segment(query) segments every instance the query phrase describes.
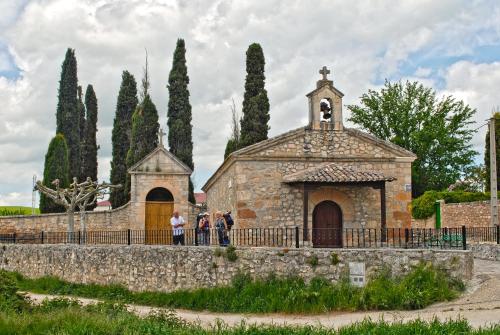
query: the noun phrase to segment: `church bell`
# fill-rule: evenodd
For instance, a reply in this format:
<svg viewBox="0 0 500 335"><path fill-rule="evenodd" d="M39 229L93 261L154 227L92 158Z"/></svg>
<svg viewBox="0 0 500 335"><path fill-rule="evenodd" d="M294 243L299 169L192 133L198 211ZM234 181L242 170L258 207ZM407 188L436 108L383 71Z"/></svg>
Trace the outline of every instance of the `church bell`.
<svg viewBox="0 0 500 335"><path fill-rule="evenodd" d="M331 109L327 102L321 102L320 105L320 111L323 112L323 118L326 119L330 119L332 115L331 113Z"/></svg>

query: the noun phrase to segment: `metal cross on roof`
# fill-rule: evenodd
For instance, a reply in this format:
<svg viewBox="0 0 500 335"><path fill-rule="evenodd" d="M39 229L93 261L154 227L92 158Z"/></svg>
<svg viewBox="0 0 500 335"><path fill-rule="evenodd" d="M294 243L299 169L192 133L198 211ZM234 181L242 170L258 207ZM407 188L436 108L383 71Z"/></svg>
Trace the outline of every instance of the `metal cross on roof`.
<svg viewBox="0 0 500 335"><path fill-rule="evenodd" d="M323 77L322 80L327 80L327 75L330 74L330 70L325 66L323 66L323 68L319 70L319 73L322 74Z"/></svg>
<svg viewBox="0 0 500 335"><path fill-rule="evenodd" d="M163 146L163 136L167 134L164 132L163 131L163 130L164 129L160 128L158 133L159 141L159 146Z"/></svg>

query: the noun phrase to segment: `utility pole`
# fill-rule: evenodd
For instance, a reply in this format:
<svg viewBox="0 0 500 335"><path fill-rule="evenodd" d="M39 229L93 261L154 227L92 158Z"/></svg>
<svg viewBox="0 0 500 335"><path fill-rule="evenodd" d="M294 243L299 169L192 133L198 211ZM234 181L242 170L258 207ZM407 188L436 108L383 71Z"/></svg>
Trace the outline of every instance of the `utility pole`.
<svg viewBox="0 0 500 335"><path fill-rule="evenodd" d="M489 137L490 145L490 190L491 198L490 196L491 216L491 226L495 228L498 224L498 215L497 182L496 149L495 126L495 114L493 111L493 115L490 119L489 125L490 139Z"/></svg>

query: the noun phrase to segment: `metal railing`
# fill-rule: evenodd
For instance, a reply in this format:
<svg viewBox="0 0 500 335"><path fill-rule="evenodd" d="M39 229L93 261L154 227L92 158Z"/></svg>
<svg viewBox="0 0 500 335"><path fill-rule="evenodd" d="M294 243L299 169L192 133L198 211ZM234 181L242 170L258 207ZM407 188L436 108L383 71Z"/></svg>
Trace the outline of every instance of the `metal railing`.
<svg viewBox="0 0 500 335"><path fill-rule="evenodd" d="M199 246L228 245L256 247L274 247L297 248L305 247L352 248L403 248L416 249L423 248L446 249L466 249L468 243L495 243L500 244L500 227L466 227L457 228L428 229L420 228L409 229L401 228L378 228L312 229L305 230L299 227L267 228L238 228L222 231L213 228L205 230L197 229L184 229L182 241L184 245ZM181 242L181 238L174 236L174 231L170 229L158 230L128 230L117 231L79 231L71 233L67 232L52 232L42 231L38 233L27 232L21 233L0 234L0 243L33 244L77 244L100 245L172 245L176 242Z"/></svg>

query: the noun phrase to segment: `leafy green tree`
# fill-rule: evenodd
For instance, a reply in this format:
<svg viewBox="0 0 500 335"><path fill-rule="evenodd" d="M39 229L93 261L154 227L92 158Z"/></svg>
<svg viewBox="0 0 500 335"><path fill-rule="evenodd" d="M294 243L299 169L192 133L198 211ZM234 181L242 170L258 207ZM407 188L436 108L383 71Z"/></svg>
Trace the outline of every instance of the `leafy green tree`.
<svg viewBox="0 0 500 335"><path fill-rule="evenodd" d="M61 78L59 84L57 112L56 114L57 126L56 133L63 134L66 140L69 152L70 176L75 177L79 177L81 173L80 162L80 118L81 114L78 105L77 63L74 50L68 48L62 65Z"/></svg>
<svg viewBox="0 0 500 335"><path fill-rule="evenodd" d="M495 136L496 150L497 172L496 170L497 176L497 189L500 189L500 172L499 168L500 160L500 113L494 113L495 123ZM485 169L484 178L487 192L490 190L490 159L490 144L489 140L490 132L488 128L485 139L485 151L484 155Z"/></svg>
<svg viewBox="0 0 500 335"><path fill-rule="evenodd" d="M361 96L361 105L350 105L351 116L349 120L376 136L389 141L415 153L417 158L412 165L412 191L414 198L429 190L442 190L455 182L472 164L476 152L472 149L471 140L473 133L469 126L474 123L472 118L476 111L462 101L458 101L449 95L437 100L435 91L416 82L401 82L391 83L386 81L384 88L379 91L370 90Z"/></svg>
<svg viewBox="0 0 500 335"><path fill-rule="evenodd" d="M264 72L265 62L263 51L259 44L253 42L249 47L246 53L246 68L247 74L245 84L245 89L243 105L243 117L241 121L241 131L240 146L243 147L259 142L268 138L268 132L269 128L268 123L270 118L269 111L269 101L265 87L265 76Z"/></svg>
<svg viewBox="0 0 500 335"><path fill-rule="evenodd" d="M137 84L134 76L127 71L123 71L122 76L122 80L118 96L112 134L112 156L110 182L115 185L121 184L125 186L127 184L127 164L126 159L130 144L132 128L132 116L138 104L137 91ZM110 199L113 209L125 205L129 200L129 194L125 191L125 187L121 189L111 189Z"/></svg>
<svg viewBox="0 0 500 335"><path fill-rule="evenodd" d="M149 94L149 83L147 59L146 57L146 66L144 70L144 77L142 81L142 88L141 97L145 97L143 99L137 107L132 117L132 127L130 148L127 154L127 170L155 149L158 145L158 135L159 131L158 114L156 107L152 101ZM127 182L125 188L126 195L130 193L130 178L127 174Z"/></svg>
<svg viewBox="0 0 500 335"><path fill-rule="evenodd" d="M68 147L63 134L57 134L50 142L47 153L45 157L43 184L48 187L54 188L53 181L59 179L60 183L60 187L64 188L69 186L70 177L69 176L69 160ZM41 213L56 213L65 212L65 207L55 204L52 200L41 193L40 196L40 202L39 207Z"/></svg>
<svg viewBox="0 0 500 335"><path fill-rule="evenodd" d="M83 157L82 164L82 181L89 177L94 181L97 180L97 154L98 148L96 140L97 124L98 110L97 99L92 85L88 85L85 94L85 103L86 115L83 140L84 146L82 150Z"/></svg>
<svg viewBox="0 0 500 335"><path fill-rule="evenodd" d="M169 130L168 134L169 150L192 170L194 170L193 155L192 128L192 115L191 106L189 100L189 91L188 89L189 79L187 71L185 43L183 39L178 39L173 58L172 68L170 72L168 82L169 98L167 115L168 119L167 123ZM189 202L195 203L193 183L190 178L189 185Z"/></svg>

